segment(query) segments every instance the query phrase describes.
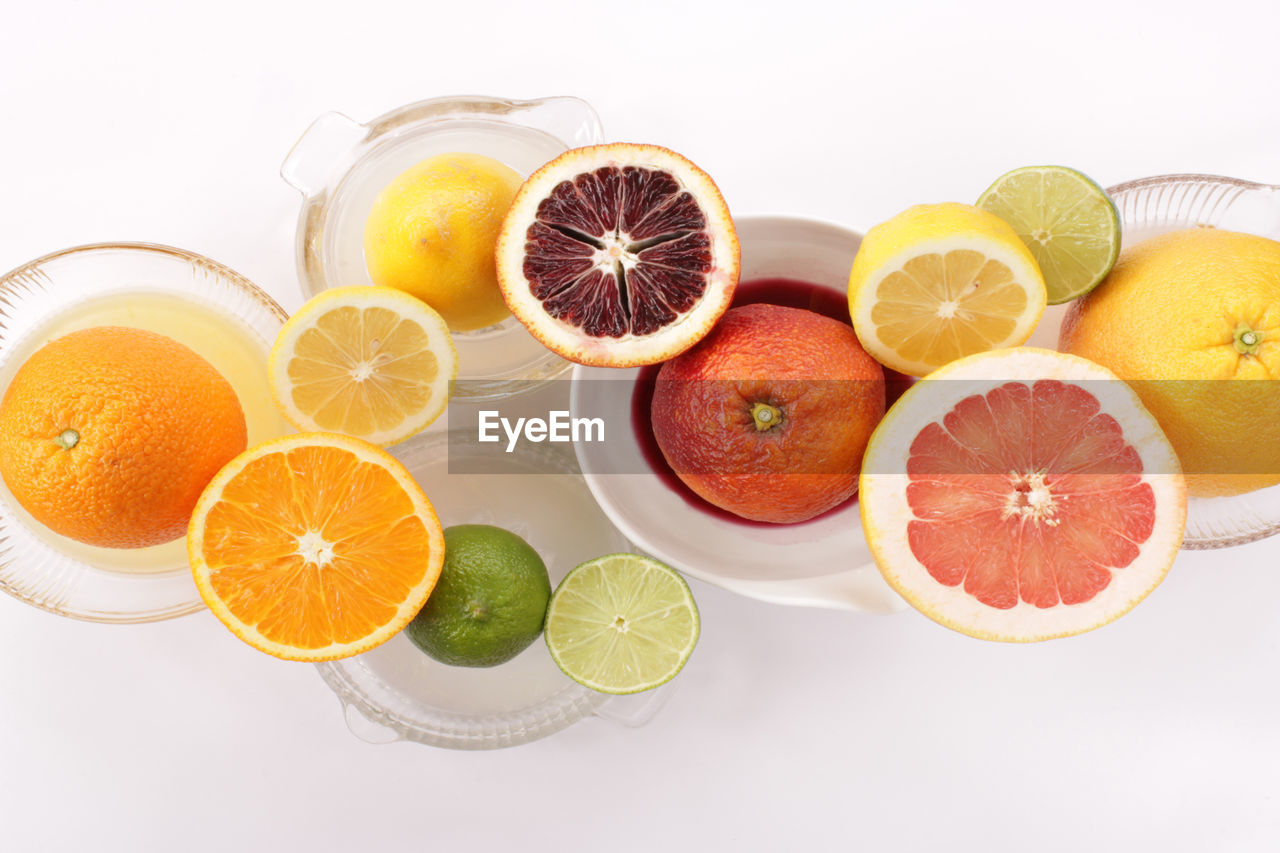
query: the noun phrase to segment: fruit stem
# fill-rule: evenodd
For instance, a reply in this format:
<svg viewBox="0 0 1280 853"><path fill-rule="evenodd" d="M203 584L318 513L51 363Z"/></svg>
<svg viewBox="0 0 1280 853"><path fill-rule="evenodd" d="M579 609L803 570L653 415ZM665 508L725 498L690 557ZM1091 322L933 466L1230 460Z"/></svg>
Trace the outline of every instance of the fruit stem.
<svg viewBox="0 0 1280 853"><path fill-rule="evenodd" d="M61 448L68 450L74 447L78 442L80 438L78 432L73 429L66 429L59 434L54 440Z"/></svg>
<svg viewBox="0 0 1280 853"><path fill-rule="evenodd" d="M755 402L751 409L751 415L757 430L762 432L777 427L783 421L783 413L781 409L764 402Z"/></svg>
<svg viewBox="0 0 1280 853"><path fill-rule="evenodd" d="M1235 330L1233 344L1238 353L1252 355L1256 354L1263 338L1262 333L1249 327L1241 322Z"/></svg>
<svg viewBox="0 0 1280 853"><path fill-rule="evenodd" d="M468 614L471 619L482 621L488 616L488 608L483 602L475 600L470 600L467 605Z"/></svg>

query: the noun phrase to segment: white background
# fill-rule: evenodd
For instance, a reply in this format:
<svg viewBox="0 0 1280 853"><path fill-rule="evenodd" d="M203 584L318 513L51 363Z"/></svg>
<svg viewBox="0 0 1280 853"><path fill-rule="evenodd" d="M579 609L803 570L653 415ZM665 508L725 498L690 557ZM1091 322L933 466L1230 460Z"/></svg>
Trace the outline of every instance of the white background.
<svg viewBox="0 0 1280 853"><path fill-rule="evenodd" d="M1225 551L1182 554L1164 585L1131 615L1091 635L1027 647L983 643L949 632L913 612L881 617L763 605L695 581L704 636L668 704L649 725L633 730L592 719L539 743L492 753L458 753L410 744L371 747L346 732L338 704L310 666L276 661L238 642L206 612L157 625L118 627L70 622L0 595L0 850L651 850L656 849L1273 850L1280 839L1280 539ZM626 4L343 2L102 3L3 0L0 28L0 270L69 245L112 239L164 242L206 254L248 275L291 309L300 303L291 250L298 198L276 175L282 156L315 115L334 109L364 121L404 103L443 94L580 95L598 107L609 139L658 142L684 153L713 175L736 213L806 213L864 229L915 202L974 199L994 177L1015 166L1055 161L1081 168L1105 185L1144 175L1195 170L1280 183L1280 15L1274 2L1157 3L1140 12L1121 2L924 4L634 0Z"/></svg>

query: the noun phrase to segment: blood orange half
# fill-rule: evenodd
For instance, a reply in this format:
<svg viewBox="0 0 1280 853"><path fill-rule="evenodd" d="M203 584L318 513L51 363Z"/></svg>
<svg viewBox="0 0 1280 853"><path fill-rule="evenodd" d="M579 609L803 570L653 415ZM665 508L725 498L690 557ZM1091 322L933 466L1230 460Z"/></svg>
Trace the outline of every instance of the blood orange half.
<svg viewBox="0 0 1280 853"><path fill-rule="evenodd" d="M1076 634L1098 627L1126 613L1161 583L1182 541L1186 509L1186 484L1171 445L1134 393L1109 371L1087 360L1045 350L1018 348L984 353L957 360L911 388L885 417L870 440L860 480L861 512L871 551L884 577L908 602L934 620L963 633L988 639L1026 642Z"/></svg>
<svg viewBox="0 0 1280 853"><path fill-rule="evenodd" d="M658 363L687 350L707 333L728 307L738 280L740 252L735 230L723 197L710 177L687 159L667 149L651 145L615 144L572 149L539 169L521 187L505 219L497 247L497 272L502 293L514 315L546 346L571 361L594 366L622 367Z"/></svg>

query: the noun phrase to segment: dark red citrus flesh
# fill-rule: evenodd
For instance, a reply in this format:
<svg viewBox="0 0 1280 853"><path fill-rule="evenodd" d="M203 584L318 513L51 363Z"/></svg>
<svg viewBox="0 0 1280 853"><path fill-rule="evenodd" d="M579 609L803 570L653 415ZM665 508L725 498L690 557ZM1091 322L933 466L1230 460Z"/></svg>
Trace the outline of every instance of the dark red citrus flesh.
<svg viewBox="0 0 1280 853"><path fill-rule="evenodd" d="M1141 458L1124 437L1121 426L1084 387L1055 380L1012 382L962 400L939 422L930 423L915 437L909 451L907 498L915 518L908 523L908 546L934 579L947 586L959 586L985 605L1006 610L1021 601L1043 608L1088 602L1109 585L1114 572L1132 563L1155 526L1155 497L1151 486L1141 480Z"/></svg>
<svg viewBox="0 0 1280 853"><path fill-rule="evenodd" d="M713 265L707 218L694 196L683 189L670 173L656 169L610 166L583 173L558 184L538 206L535 222L527 229L523 270L532 294L551 316L576 327L591 337L614 338L654 334L694 307L705 292Z"/></svg>

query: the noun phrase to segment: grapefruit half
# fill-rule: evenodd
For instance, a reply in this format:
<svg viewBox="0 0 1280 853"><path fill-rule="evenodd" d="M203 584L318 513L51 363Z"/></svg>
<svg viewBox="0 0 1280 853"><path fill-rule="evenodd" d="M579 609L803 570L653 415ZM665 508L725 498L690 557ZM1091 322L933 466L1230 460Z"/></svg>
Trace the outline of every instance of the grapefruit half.
<svg viewBox="0 0 1280 853"><path fill-rule="evenodd" d="M1078 634L1106 624L1129 611L1162 581L1180 548L1185 524L1186 485L1175 453L1156 422L1129 387L1108 370L1085 359L1040 349L1018 348L978 354L955 361L913 386L887 414L869 441L859 485L862 518L873 557L886 580L914 607L946 627L984 639L1025 642Z"/></svg>
<svg viewBox="0 0 1280 853"><path fill-rule="evenodd" d="M505 218L496 252L499 284L511 312L547 347L571 361L592 366L625 367L658 363L683 352L703 337L729 306L739 276L740 249L727 205L711 177L685 158L659 146L619 143L570 150L543 166L524 182Z"/></svg>

